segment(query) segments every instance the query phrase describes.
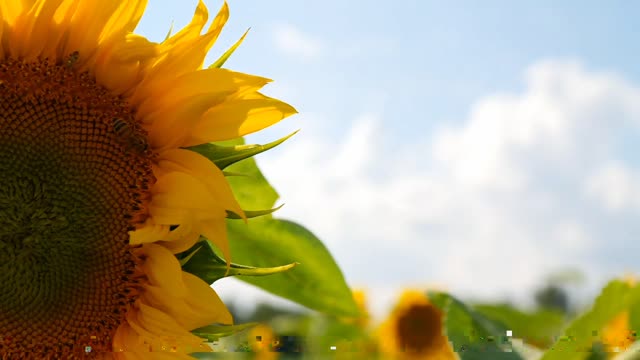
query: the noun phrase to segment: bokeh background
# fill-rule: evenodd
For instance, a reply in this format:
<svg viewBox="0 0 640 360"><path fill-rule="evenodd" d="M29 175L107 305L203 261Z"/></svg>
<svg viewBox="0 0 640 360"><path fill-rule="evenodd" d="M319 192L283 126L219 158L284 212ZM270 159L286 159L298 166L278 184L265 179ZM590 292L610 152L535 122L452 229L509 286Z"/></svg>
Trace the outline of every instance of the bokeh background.
<svg viewBox="0 0 640 360"><path fill-rule="evenodd" d="M536 293L558 283L576 307L591 300L608 278L637 270L640 199L640 162L637 149L640 138L640 47L637 37L637 20L640 4L622 1L490 1L230 0L231 18L208 61L213 61L251 27L248 37L224 67L276 79L264 92L293 104L301 113L247 139L251 143L266 143L301 128L301 132L283 145L257 157L258 164L285 204L276 216L297 221L313 231L332 252L351 286L367 290L372 316L383 317L404 287L436 287L470 300L511 302L526 307L535 303ZM157 42L164 38L172 21L177 30L189 22L197 1L152 0L137 31ZM213 286L238 314L250 314L256 301L299 311L294 305L234 279L223 279ZM206 0L213 17L222 1Z"/></svg>

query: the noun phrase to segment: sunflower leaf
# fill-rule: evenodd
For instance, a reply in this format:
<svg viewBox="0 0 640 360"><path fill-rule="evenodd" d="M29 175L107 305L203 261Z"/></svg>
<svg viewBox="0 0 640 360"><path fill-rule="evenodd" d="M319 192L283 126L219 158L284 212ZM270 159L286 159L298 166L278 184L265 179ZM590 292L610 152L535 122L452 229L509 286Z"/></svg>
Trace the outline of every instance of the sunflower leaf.
<svg viewBox="0 0 640 360"><path fill-rule="evenodd" d="M260 268L232 263L228 271L225 260L218 255L215 250L215 245L206 239L202 239L190 249L177 255L177 257L184 271L194 274L206 282L210 284L224 277L241 275L246 276L263 276L270 275L286 271L299 264L296 263L290 263L286 265Z"/></svg>
<svg viewBox="0 0 640 360"><path fill-rule="evenodd" d="M253 218L271 214L284 206L284 204L281 205L275 208L262 210L243 210L244 213L246 218ZM230 211L227 211L227 218L232 219L243 219L242 217Z"/></svg>
<svg viewBox="0 0 640 360"><path fill-rule="evenodd" d="M258 323L244 323L246 324L232 325L222 325L214 324L195 329L191 331L194 335L207 339L210 343L224 337L232 335L258 325Z"/></svg>
<svg viewBox="0 0 640 360"><path fill-rule="evenodd" d="M542 310L530 313L521 311L509 305L503 304L474 304L473 309L491 320L502 323L513 332L514 336L521 339L525 339L530 343L541 348L545 348L549 346L555 336L560 335L565 324L565 315L561 312L549 310Z"/></svg>
<svg viewBox="0 0 640 360"><path fill-rule="evenodd" d="M585 358L585 351L590 351L593 345L600 340L599 332L616 316L624 311L628 311L631 305L636 304L640 296L640 286L634 287L623 281L619 280L613 280L604 288L593 304L592 308L573 321L566 329L563 336L548 350L544 354L541 360L547 360L564 359L568 360Z"/></svg>
<svg viewBox="0 0 640 360"><path fill-rule="evenodd" d="M480 359L506 359L519 360L523 358L514 347L506 333L506 328L501 324L492 321L486 318L449 294L437 292L429 292L430 301L445 313L445 319L443 327L445 334L452 343L453 348L461 360Z"/></svg>
<svg viewBox="0 0 640 360"><path fill-rule="evenodd" d="M230 48L217 60L211 65L210 64L209 68L221 68L224 64L240 45L243 41L248 33L250 29L250 28L245 31L245 32L239 40Z"/></svg>
<svg viewBox="0 0 640 360"><path fill-rule="evenodd" d="M277 295L318 311L340 316L358 316L359 312L353 299L351 291L346 283L342 273L330 253L318 238L305 228L291 221L263 217L251 220L248 224L230 220L227 221L232 260L260 267L269 267L279 264L297 262L301 264L289 271L258 279L239 276L239 279Z"/></svg>
<svg viewBox="0 0 640 360"><path fill-rule="evenodd" d="M640 330L640 296L633 298L632 303L629 307L629 328L631 329L635 329L636 331ZM635 285L638 286L640 285Z"/></svg>
<svg viewBox="0 0 640 360"><path fill-rule="evenodd" d="M255 144L249 145L238 145L226 146L210 143L194 146L189 148L190 150L195 151L208 158L215 163L217 167L223 170L230 165L276 147L297 133L299 131L295 131L287 136L264 145Z"/></svg>
<svg viewBox="0 0 640 360"><path fill-rule="evenodd" d="M288 221L274 219L270 213L261 217L251 220L246 224L231 220L227 221L228 236L233 261L260 267L268 267L297 262L301 264L286 272L258 279L242 276L237 278L254 285L274 294L288 299L310 308L334 315L357 316L358 310L351 293L339 268L331 255L317 237L300 225ZM279 196L260 171L254 158L249 158L231 165L230 170L250 175L250 177L237 177L227 178L238 201L242 208L264 209L273 207ZM232 142L225 142L224 146L241 145L243 140L239 139Z"/></svg>

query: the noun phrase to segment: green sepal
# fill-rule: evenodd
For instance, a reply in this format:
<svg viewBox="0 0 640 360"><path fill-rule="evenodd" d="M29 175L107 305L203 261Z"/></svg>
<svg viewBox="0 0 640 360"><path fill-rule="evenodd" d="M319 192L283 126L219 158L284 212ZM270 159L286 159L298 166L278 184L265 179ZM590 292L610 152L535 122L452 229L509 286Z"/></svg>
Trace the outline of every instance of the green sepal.
<svg viewBox="0 0 640 360"><path fill-rule="evenodd" d="M209 284L213 284L216 281L224 277L241 275L246 276L264 276L284 272L299 264L293 263L281 266L260 268L232 263L228 269L227 264L214 250L215 245L206 239L202 238L193 247L186 251L176 255L180 263L183 270L197 276Z"/></svg>
<svg viewBox="0 0 640 360"><path fill-rule="evenodd" d="M259 210L253 210L255 211L247 210L243 210L246 218L253 218L271 214L278 210L284 206L284 204L283 204L279 206L271 209ZM240 219L244 220L245 219L240 216L230 211L227 211L227 218L230 219Z"/></svg>
<svg viewBox="0 0 640 360"><path fill-rule="evenodd" d="M208 342L212 342L224 337L230 336L247 329L258 325L258 323L252 322L253 323L248 323L236 325L228 325L214 324L195 329L190 332L199 337L207 339Z"/></svg>
<svg viewBox="0 0 640 360"><path fill-rule="evenodd" d="M164 41L167 41L171 36L171 34L173 30L174 25L174 21L172 19L170 27L167 34L166 35Z"/></svg>
<svg viewBox="0 0 640 360"><path fill-rule="evenodd" d="M235 172L223 171L223 175L226 177L248 177L249 175L241 173Z"/></svg>
<svg viewBox="0 0 640 360"><path fill-rule="evenodd" d="M211 68L221 68L228 59L235 51L240 45L243 41L248 33L250 29L250 28L245 31L245 32L239 40L230 48L218 59L212 64L208 67Z"/></svg>
<svg viewBox="0 0 640 360"><path fill-rule="evenodd" d="M180 254L185 254L184 257L178 257L179 262L181 267L183 267L186 263L190 261L193 256L203 247L201 246L195 246L190 249Z"/></svg>
<svg viewBox="0 0 640 360"><path fill-rule="evenodd" d="M249 145L222 146L211 143L203 144L191 147L188 148L208 158L221 170L234 163L271 149L279 145L297 133L299 131L296 131L282 138L264 145L255 144Z"/></svg>

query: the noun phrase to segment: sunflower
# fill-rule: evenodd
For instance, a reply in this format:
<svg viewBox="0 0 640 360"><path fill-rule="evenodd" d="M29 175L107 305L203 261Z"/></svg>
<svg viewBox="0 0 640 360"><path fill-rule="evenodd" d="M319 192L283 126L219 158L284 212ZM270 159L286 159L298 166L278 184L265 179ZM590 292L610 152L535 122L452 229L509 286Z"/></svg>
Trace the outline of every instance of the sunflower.
<svg viewBox="0 0 640 360"><path fill-rule="evenodd" d="M212 67L202 68L205 56L218 37L229 15L226 2L207 30L208 10L200 1L188 26L158 44L132 33L146 8L146 0L91 1L87 0L1 0L0 5L0 275L0 358L141 358L150 351L164 352L152 357L187 357L186 353L210 350L191 330L213 323L232 324L231 315L209 284L182 270L175 254L190 248L202 235L214 242L229 260L225 223L227 211L244 216L222 172L208 159L187 148L200 144L235 138L262 129L296 112L291 106L257 92L269 79Z"/></svg>
<svg viewBox="0 0 640 360"><path fill-rule="evenodd" d="M601 339L607 353L609 353L609 357L613 357L616 353L625 351L637 340L637 333L630 328L630 315L628 309L619 313L610 320L601 331ZM635 287L637 282L636 277L632 274L627 274L621 279L631 288Z"/></svg>
<svg viewBox="0 0 640 360"><path fill-rule="evenodd" d="M270 360L279 358L279 353L274 351L274 348L279 344L272 328L265 324L259 324L248 331L248 341L251 351L255 353L254 358L260 360Z"/></svg>
<svg viewBox="0 0 640 360"><path fill-rule="evenodd" d="M407 290L402 293L397 304L389 316L380 326L377 333L378 340L381 352L390 358L401 359L428 359L441 360L458 359L449 342L442 332L443 322L443 316L440 310L429 302L428 298L423 292L415 290Z"/></svg>
<svg viewBox="0 0 640 360"><path fill-rule="evenodd" d="M622 352L631 346L636 341L636 333L630 329L629 320L629 311L623 311L614 317L603 329L601 335L602 341L605 346L606 351L610 353Z"/></svg>
<svg viewBox="0 0 640 360"><path fill-rule="evenodd" d="M369 326L370 316L368 309L367 300L367 295L365 289L354 289L352 292L353 298L360 312L360 316L353 320L358 327L362 329L366 329Z"/></svg>

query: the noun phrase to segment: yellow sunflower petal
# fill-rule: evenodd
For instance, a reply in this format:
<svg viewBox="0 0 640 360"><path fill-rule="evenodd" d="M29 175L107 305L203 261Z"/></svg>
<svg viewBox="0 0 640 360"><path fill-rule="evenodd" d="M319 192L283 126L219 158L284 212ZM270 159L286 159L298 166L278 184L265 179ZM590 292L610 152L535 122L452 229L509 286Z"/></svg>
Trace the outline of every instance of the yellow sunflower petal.
<svg viewBox="0 0 640 360"><path fill-rule="evenodd" d="M193 225L189 223L185 223L187 224L182 224L177 226L170 231L166 238L166 241L171 242L175 241L179 241L183 238L188 236L189 234L193 232Z"/></svg>
<svg viewBox="0 0 640 360"><path fill-rule="evenodd" d="M230 325L233 324L233 317L227 308L214 290L204 281L192 274L183 271L183 278L191 295L186 297L187 304L194 309L197 313L205 314L208 319L206 323L203 323L203 319L190 319L186 320L189 328L195 328L214 323L226 324ZM204 299L210 299L208 301Z"/></svg>
<svg viewBox="0 0 640 360"><path fill-rule="evenodd" d="M167 56L161 66L156 66L156 71L168 71L173 74L180 75L188 71L192 71L201 68L205 57L212 45L217 39L229 17L229 8L225 1L208 30L205 34L188 40L178 38L175 42L170 38L166 45L173 46L169 52L170 56ZM199 7L204 6L200 0ZM202 30L200 26L198 33ZM188 35L195 35L194 32Z"/></svg>
<svg viewBox="0 0 640 360"><path fill-rule="evenodd" d="M167 237L169 233L169 226L156 224L149 218L141 228L134 231L129 232L130 237L129 238L130 244L135 245L146 243L151 243Z"/></svg>
<svg viewBox="0 0 640 360"><path fill-rule="evenodd" d="M117 94L128 94L137 84L140 81L142 68L141 64L152 59L158 52L157 45L149 42L146 38L132 34L125 36L125 42L119 41L110 42L103 47L96 56L93 71L98 81Z"/></svg>
<svg viewBox="0 0 640 360"><path fill-rule="evenodd" d="M4 24L0 21L0 40L4 36L5 28ZM0 59L4 59L5 53L4 47L2 46L0 46ZM4 16L2 12L2 7L0 4L0 18L4 18Z"/></svg>
<svg viewBox="0 0 640 360"><path fill-rule="evenodd" d="M183 106L167 109L165 113L155 114L158 116L150 116L146 119L151 123L146 128L149 133L150 145L160 151L170 148L176 148L180 146L184 139L188 137L198 119L211 107L211 103L216 101L216 99L222 100L219 94L213 93L207 93L194 96L184 101ZM163 121L154 121L158 117L162 117Z"/></svg>
<svg viewBox="0 0 640 360"><path fill-rule="evenodd" d="M199 239L202 232L192 230L190 231L186 231L180 234L180 237L174 240L160 241L157 243L165 247L173 253L175 254L183 252L191 248Z"/></svg>
<svg viewBox="0 0 640 360"><path fill-rule="evenodd" d="M171 86L166 87L164 91L154 96L146 96L142 98L138 108L138 112L139 116L143 117L147 123L154 123L158 113L162 114L166 111L181 105L183 101L192 97L203 94L218 94L212 97L214 100L223 101L226 96L234 93L250 91L251 90L256 91L272 80L267 78L239 73L223 69L213 68L185 74L179 77L172 79ZM211 101L210 107L216 105L217 101Z"/></svg>
<svg viewBox="0 0 640 360"><path fill-rule="evenodd" d="M57 9L64 0L56 0L52 1L39 1L33 4L30 11L19 18L11 40L12 44L13 55L25 58L27 60L34 60L42 51L48 41L48 36L51 29L51 21Z"/></svg>
<svg viewBox="0 0 640 360"><path fill-rule="evenodd" d="M80 1L70 24L71 31L67 32L67 39L62 52L64 54L69 54L75 51L79 52L85 56L92 54L96 49L95 45L98 41L103 30L106 24L117 11L119 7L125 5L125 2L113 1L102 2L100 6L95 6L95 3L88 1Z"/></svg>
<svg viewBox="0 0 640 360"><path fill-rule="evenodd" d="M60 45L68 32L71 25L71 20L76 10L79 5L79 1L75 0L64 0L59 6L54 15L53 20L54 25L47 25L42 17L39 18L42 22L38 24L38 28L40 29L44 28L48 33L46 36L46 40L40 55L44 58L54 59L68 54L61 54Z"/></svg>
<svg viewBox="0 0 640 360"><path fill-rule="evenodd" d="M276 123L285 118L298 112L291 106L278 100L262 96L261 98L245 99L239 99L225 102L209 110L201 119L194 129L190 138L185 142L185 146L190 146L209 142L226 140L246 135L258 131Z"/></svg>
<svg viewBox="0 0 640 360"><path fill-rule="evenodd" d="M107 39L113 36L121 35L133 31L139 22L143 14L147 4L147 0L129 0L121 3L115 15L111 16L109 20L104 27L100 35L101 40Z"/></svg>
<svg viewBox="0 0 640 360"><path fill-rule="evenodd" d="M14 27L13 26L18 17L22 14L24 10L32 7L34 1L19 1L5 0L0 2L0 10L3 16L3 20L5 20L10 27Z"/></svg>
<svg viewBox="0 0 640 360"><path fill-rule="evenodd" d="M215 199L206 186L198 179L188 174L177 172L172 172L159 179L155 186L152 202L149 206L151 215L156 219L158 219L154 213L154 208L166 208L198 210L209 210L214 211L216 207ZM179 189L183 192L175 191Z"/></svg>
<svg viewBox="0 0 640 360"><path fill-rule="evenodd" d="M186 296L187 290L182 279L181 272L181 268L179 262L172 253L165 248L161 246L153 244L147 244L138 250L139 255L144 256L145 260L142 266L150 284L160 286L167 291L172 293L176 296L182 297Z"/></svg>
<svg viewBox="0 0 640 360"><path fill-rule="evenodd" d="M182 298L159 287L150 285L146 286L144 296L145 302L173 317L184 329L193 329L215 323L232 324L233 322L231 315L221 300L215 292L209 285L197 277L189 273L183 272L182 277L188 292Z"/></svg>
<svg viewBox="0 0 640 360"><path fill-rule="evenodd" d="M230 186L226 180L223 173L208 159L197 153L182 149L174 149L161 153L158 165L168 171L180 171L184 173L189 174L203 183L214 198L216 203L220 206L242 216L243 212L233 194Z"/></svg>
<svg viewBox="0 0 640 360"><path fill-rule="evenodd" d="M208 12L202 1L200 1L191 23L184 29L160 44L161 57L147 69L145 78L139 85L132 97L132 102L137 102L159 87L164 88L169 87L172 79L201 68L206 54L218 37L229 16L228 6L225 1L207 33L199 35L208 17Z"/></svg>
<svg viewBox="0 0 640 360"><path fill-rule="evenodd" d="M127 317L129 325L139 334L149 342L153 351L167 351L174 346L177 352L186 352L207 351L207 346L203 344L204 340L192 334L177 323L175 319L160 310L140 302L138 303L139 309L136 311L132 311Z"/></svg>
<svg viewBox="0 0 640 360"><path fill-rule="evenodd" d="M202 0L199 1L191 21L190 23L177 33L165 40L162 44L165 46L171 46L175 44L191 40L199 36L207 21L208 17L208 10Z"/></svg>
<svg viewBox="0 0 640 360"><path fill-rule="evenodd" d="M129 356L135 356L135 353L151 351L150 346L145 344L141 336L131 328L129 324L125 323L116 330L113 342L113 349L116 353L116 355L123 355L120 357L126 359L125 354L118 354L118 352L127 352Z"/></svg>

